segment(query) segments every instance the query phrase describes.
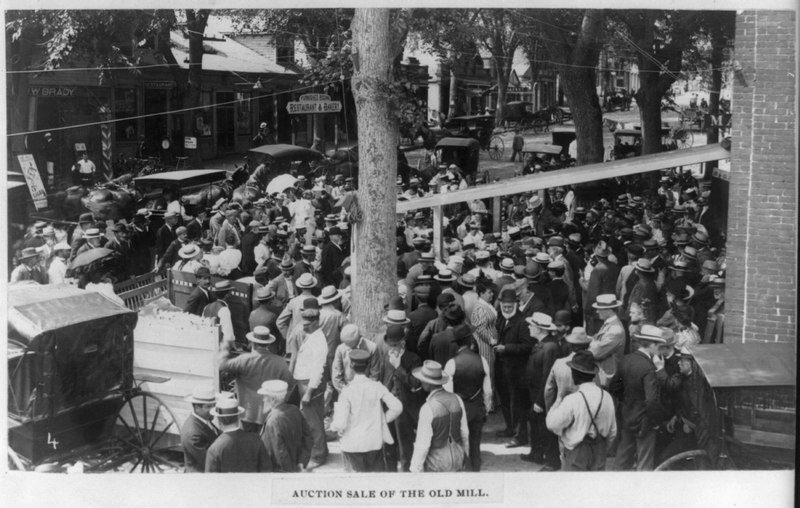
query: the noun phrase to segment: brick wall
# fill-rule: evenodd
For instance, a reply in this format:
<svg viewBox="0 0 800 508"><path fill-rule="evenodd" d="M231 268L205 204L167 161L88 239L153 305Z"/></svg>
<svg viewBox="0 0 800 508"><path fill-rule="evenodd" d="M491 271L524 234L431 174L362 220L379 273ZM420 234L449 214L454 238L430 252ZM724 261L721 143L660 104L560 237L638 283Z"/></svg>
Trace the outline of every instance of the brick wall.
<svg viewBox="0 0 800 508"><path fill-rule="evenodd" d="M742 70L734 80L732 103L733 113L730 192L727 251L726 324L725 342L796 342L798 181L796 112L797 76L795 50L796 24L794 11L742 11L736 17L735 58Z"/></svg>

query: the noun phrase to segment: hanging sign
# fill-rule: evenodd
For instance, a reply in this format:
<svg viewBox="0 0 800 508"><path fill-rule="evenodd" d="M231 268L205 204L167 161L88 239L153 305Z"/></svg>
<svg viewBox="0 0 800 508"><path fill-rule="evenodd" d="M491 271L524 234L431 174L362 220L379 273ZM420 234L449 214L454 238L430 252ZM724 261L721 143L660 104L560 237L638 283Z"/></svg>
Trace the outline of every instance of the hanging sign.
<svg viewBox="0 0 800 508"><path fill-rule="evenodd" d="M197 147L197 138L195 137L185 137L184 140L184 148L187 149L196 149Z"/></svg>
<svg viewBox="0 0 800 508"><path fill-rule="evenodd" d="M36 209L47 208L47 194L45 189L35 160L32 154L23 154L18 156L19 163L25 178Z"/></svg>
<svg viewBox="0 0 800 508"><path fill-rule="evenodd" d="M329 95L325 94L304 94L297 101L287 103L287 110L289 114L306 114L335 113L341 111L342 105L340 101L332 101Z"/></svg>

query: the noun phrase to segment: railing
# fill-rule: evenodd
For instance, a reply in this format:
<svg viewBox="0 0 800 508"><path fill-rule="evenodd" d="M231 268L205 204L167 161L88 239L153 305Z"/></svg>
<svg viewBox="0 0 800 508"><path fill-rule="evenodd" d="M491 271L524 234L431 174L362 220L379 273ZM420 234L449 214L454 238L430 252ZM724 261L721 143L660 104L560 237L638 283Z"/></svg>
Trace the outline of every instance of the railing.
<svg viewBox="0 0 800 508"><path fill-rule="evenodd" d="M121 282L114 286L114 291L125 303L126 307L132 310L137 311L151 300L167 293L169 286L169 280L153 273L149 273Z"/></svg>

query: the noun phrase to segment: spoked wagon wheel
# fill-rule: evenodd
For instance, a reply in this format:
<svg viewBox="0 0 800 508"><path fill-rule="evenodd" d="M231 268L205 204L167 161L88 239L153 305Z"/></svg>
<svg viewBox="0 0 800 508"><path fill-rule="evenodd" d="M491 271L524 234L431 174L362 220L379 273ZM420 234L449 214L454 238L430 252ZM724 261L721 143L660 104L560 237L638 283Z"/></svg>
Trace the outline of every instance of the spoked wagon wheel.
<svg viewBox="0 0 800 508"><path fill-rule="evenodd" d="M538 134L539 133L546 131L548 126L548 122L544 119L539 117L533 120L533 132Z"/></svg>
<svg viewBox="0 0 800 508"><path fill-rule="evenodd" d="M504 143L500 136L496 135L492 135L489 142L488 150L490 159L495 160L501 160L504 150Z"/></svg>
<svg viewBox="0 0 800 508"><path fill-rule="evenodd" d="M127 399L116 418L114 439L119 447L118 453L106 461L106 469L118 462L121 470L129 472L156 473L179 470L183 463L182 448L180 444L180 427L173 413L158 397L146 392L140 392Z"/></svg>
<svg viewBox="0 0 800 508"><path fill-rule="evenodd" d="M657 471L668 471L673 470L677 471L696 470L709 470L712 466L712 462L710 457L706 451L701 449L691 450L674 455L660 464L654 469Z"/></svg>
<svg viewBox="0 0 800 508"><path fill-rule="evenodd" d="M675 132L673 137L679 149L684 149L689 148L693 146L693 133L688 129L679 129L675 131Z"/></svg>

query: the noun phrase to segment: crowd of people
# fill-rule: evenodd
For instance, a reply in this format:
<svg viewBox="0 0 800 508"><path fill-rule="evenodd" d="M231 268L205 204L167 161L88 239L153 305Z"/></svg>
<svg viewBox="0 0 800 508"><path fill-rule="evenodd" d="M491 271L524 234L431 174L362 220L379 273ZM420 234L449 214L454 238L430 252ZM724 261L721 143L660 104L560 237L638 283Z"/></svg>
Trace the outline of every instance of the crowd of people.
<svg viewBox="0 0 800 508"><path fill-rule="evenodd" d="M668 454L709 441L696 369L687 346L721 341L724 312L725 237L709 223L708 195L688 173L663 172L658 188L649 189L643 180L614 182L615 198L579 204L571 187L505 197L499 231L492 231L492 219L482 201L448 206L441 249L433 247L432 215L423 209L398 217L396 278L399 295L385 304L385 331L368 338L352 320L348 194L354 191L352 179L299 179L293 187L245 205L221 198L209 210L184 208L175 192L166 193L162 211L140 209L129 221L95 221L91 214L81 215L77 224L38 220L15 245L11 283L61 284L69 281L115 298L112 283L146 273L164 274L170 269L194 274L197 284L183 311L217 319L222 331L219 371L232 382L232 394L201 386L187 398L194 411L181 430L187 472L310 471L328 461L328 440L338 439L348 471L480 471L483 426L489 413L500 412L505 426L497 435L508 440L506 446L525 450L520 459L544 465L547 470L651 469ZM256 304L248 319L246 337L236 336L230 305L233 281L253 283ZM398 182L398 196L412 200L422 195L418 178ZM74 262L98 247L112 251L82 270ZM442 165L436 182L450 180L459 170Z"/></svg>

